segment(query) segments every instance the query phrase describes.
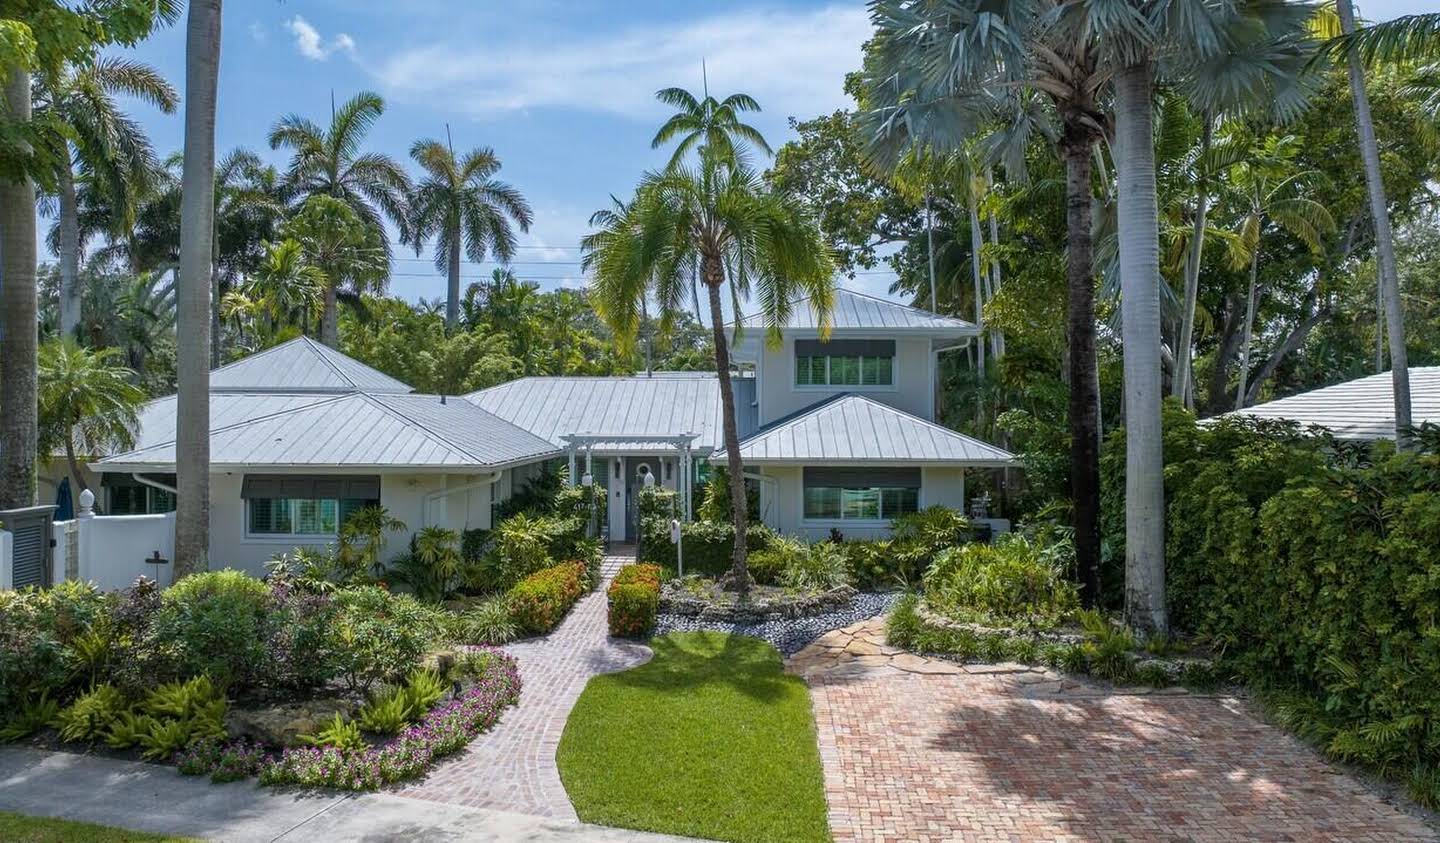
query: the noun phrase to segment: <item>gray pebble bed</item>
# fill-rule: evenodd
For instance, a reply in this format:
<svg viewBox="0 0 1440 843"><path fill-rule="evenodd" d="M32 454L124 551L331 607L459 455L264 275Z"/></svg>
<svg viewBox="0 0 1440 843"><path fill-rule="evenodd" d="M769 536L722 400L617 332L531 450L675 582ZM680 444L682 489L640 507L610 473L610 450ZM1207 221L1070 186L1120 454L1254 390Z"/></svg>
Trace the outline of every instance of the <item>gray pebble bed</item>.
<svg viewBox="0 0 1440 843"><path fill-rule="evenodd" d="M844 609L808 617L759 623L739 623L699 619L695 617L664 614L658 616L655 631L656 636L678 631L719 631L762 638L773 645L785 656L794 654L825 633L887 612L902 594L898 592L859 592Z"/></svg>

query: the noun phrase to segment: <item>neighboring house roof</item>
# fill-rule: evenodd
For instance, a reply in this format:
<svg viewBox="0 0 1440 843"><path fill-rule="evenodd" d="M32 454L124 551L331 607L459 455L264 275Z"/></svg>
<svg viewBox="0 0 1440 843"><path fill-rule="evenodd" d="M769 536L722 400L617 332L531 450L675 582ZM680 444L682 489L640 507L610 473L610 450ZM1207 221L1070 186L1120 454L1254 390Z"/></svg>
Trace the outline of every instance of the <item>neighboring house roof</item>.
<svg viewBox="0 0 1440 843"><path fill-rule="evenodd" d="M350 468L470 472L497 469L558 455L556 447L458 398L352 392L291 404L292 396L251 394L234 397L262 403L273 410L269 414L246 413L238 421L211 429L210 458L212 469L299 468ZM141 471L172 470L176 459L173 421L165 434L151 434L160 442L94 463L98 471Z"/></svg>
<svg viewBox="0 0 1440 843"><path fill-rule="evenodd" d="M1317 425L1327 428L1338 438L1370 440L1395 437L1392 374L1385 372L1256 405L1226 415L1245 415L1268 419L1289 419L1304 425ZM1426 421L1440 424L1440 366L1434 367L1413 367L1409 369L1412 423L1417 426Z"/></svg>
<svg viewBox="0 0 1440 843"><path fill-rule="evenodd" d="M377 393L408 393L414 390L402 382L307 337L302 336L211 371L210 386L212 392L323 392L328 393L362 391Z"/></svg>
<svg viewBox="0 0 1440 843"><path fill-rule="evenodd" d="M978 335L979 331L973 323L961 319L939 315L895 302L840 288L835 291L835 300L831 316L832 329L850 332L861 330L883 331L888 333L905 332L961 337ZM780 327L784 330L815 331L819 329L818 313L806 297L792 302L792 312L787 322ZM746 330L764 330L769 326L763 313L743 316L741 323Z"/></svg>
<svg viewBox="0 0 1440 843"><path fill-rule="evenodd" d="M616 440L593 448L595 453L627 452L674 452L674 445L627 441L625 437L672 436L689 433L698 434L693 447L704 453L720 446L723 434L718 378L714 374L695 373L660 377L527 377L469 394L464 398L485 410L558 446L565 446L562 436L579 434L615 436Z"/></svg>
<svg viewBox="0 0 1440 843"><path fill-rule="evenodd" d="M742 459L747 463L791 463L811 465L900 464L944 464L985 467L1011 465L1016 458L1004 450L857 394L845 393L826 400L765 426L740 443ZM724 454L715 454L711 461L722 459Z"/></svg>

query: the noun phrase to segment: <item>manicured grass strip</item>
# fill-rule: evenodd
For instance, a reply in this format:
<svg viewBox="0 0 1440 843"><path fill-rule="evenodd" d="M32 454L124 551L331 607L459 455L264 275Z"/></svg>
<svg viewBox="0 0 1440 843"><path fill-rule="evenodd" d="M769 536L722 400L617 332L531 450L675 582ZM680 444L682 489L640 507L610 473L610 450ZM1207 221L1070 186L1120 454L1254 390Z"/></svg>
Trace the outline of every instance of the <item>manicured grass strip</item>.
<svg viewBox="0 0 1440 843"><path fill-rule="evenodd" d="M781 656L771 645L755 638L708 632L676 633L653 639L654 660L633 670L591 678L569 718L557 752L561 778L581 820L612 826L729 841L829 841L822 773L808 688L801 679L783 674Z"/></svg>
<svg viewBox="0 0 1440 843"><path fill-rule="evenodd" d="M186 843L189 839L138 832L81 822L0 812L0 839L12 843L158 843Z"/></svg>

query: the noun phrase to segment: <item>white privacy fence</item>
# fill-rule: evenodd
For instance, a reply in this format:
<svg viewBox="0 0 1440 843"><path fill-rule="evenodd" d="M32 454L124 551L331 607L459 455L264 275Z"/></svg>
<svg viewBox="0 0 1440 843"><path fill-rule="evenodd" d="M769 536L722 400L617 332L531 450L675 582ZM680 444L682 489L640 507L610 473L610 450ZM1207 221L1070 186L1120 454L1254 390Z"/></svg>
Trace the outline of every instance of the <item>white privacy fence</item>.
<svg viewBox="0 0 1440 843"><path fill-rule="evenodd" d="M173 578L174 514L119 516L87 516L83 513L73 520L54 523L53 581L78 580L94 582L102 591L129 587L140 575L156 580L163 586L171 583ZM156 563L157 554L164 563Z"/></svg>

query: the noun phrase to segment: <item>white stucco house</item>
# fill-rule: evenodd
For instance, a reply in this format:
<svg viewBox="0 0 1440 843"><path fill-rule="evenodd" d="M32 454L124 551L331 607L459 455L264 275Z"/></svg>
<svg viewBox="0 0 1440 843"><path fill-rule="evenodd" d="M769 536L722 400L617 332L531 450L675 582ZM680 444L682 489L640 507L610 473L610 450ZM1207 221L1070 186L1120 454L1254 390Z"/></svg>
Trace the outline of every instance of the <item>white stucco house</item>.
<svg viewBox="0 0 1440 843"><path fill-rule="evenodd" d="M433 524L460 530L492 527L492 508L549 465L570 463L573 481L586 474L608 490L611 540L632 540L636 535L635 502L647 476L687 498L708 463L724 459L719 379L708 373L666 373L629 377L530 377L462 396L417 395L407 385L307 338L300 338L213 370L211 385L211 562L260 573L275 552L332 541L348 511L378 502L414 530ZM736 410L747 477L759 485L763 521L782 532L820 538L837 528L853 539L882 534L894 516L935 504L965 508L966 472L1012 465L1010 453L934 423L937 355L963 348L979 334L973 324L841 289L828 341L821 341L814 309L799 301L778 349L767 346L759 318L747 316L733 354L747 369L735 378ZM176 402L173 395L145 405L135 448L93 462L104 512L136 515L168 511L174 504Z"/></svg>

